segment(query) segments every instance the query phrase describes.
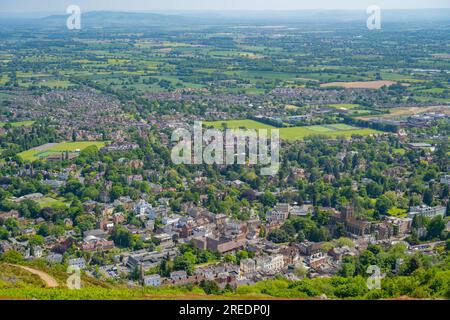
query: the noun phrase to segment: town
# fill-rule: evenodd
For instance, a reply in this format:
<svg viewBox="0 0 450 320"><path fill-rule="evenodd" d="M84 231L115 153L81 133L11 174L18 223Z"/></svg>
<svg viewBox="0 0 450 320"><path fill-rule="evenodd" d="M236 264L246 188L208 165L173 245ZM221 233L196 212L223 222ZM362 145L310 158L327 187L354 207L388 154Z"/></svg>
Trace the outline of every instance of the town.
<svg viewBox="0 0 450 320"><path fill-rule="evenodd" d="M161 15L157 32L132 24L103 30L101 38L95 26L132 13L104 13L105 19L90 12L86 19L88 27L75 36L56 28L62 17L35 20L35 33L28 33L25 24L1 25L0 43L0 296L37 297L51 291L29 291L39 280L28 280L25 271L44 272L56 282L46 287L65 289L53 294L74 295L66 280L74 269L81 273L80 295L94 288L109 298L115 295L159 295L169 290L171 294L249 296L326 299L449 298L450 202L450 61L442 52L448 49L448 29L418 21L404 34L388 24L385 33L373 34L353 22L341 30L342 21L325 22L322 27L291 21L293 27L246 26L231 19L220 26L188 20L194 31L167 27L165 19L177 19ZM181 129L191 132L198 121L203 123L202 133L210 128L223 133L227 129L279 131L280 141L280 169L269 175L260 174L266 164L252 162L245 152L233 149L230 155L243 163L204 163L200 161L174 162L170 155L178 143L171 138L174 131ZM379 268L384 278L380 290L372 290L365 284L372 266ZM369 40L383 38L375 48ZM203 136L199 144L211 143Z"/></svg>

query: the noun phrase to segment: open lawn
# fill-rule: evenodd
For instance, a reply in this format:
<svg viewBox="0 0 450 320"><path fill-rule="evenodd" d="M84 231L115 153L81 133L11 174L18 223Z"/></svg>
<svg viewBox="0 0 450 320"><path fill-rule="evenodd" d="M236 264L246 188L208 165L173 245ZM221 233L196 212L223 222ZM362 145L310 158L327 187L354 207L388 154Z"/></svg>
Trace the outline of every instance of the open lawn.
<svg viewBox="0 0 450 320"><path fill-rule="evenodd" d="M96 146L100 149L104 147L106 143L101 141L87 141L85 142L64 142L56 144L46 144L23 152L18 154L23 160L28 161L32 161L44 158L52 154L60 152L77 152L81 151L86 148L92 146Z"/></svg>
<svg viewBox="0 0 450 320"><path fill-rule="evenodd" d="M396 207L392 207L394 208L389 209L388 214L395 217L406 217L407 215L407 210L398 208Z"/></svg>
<svg viewBox="0 0 450 320"><path fill-rule="evenodd" d="M12 127L16 127L29 126L33 125L34 121L23 121L19 122L13 122L9 123ZM3 122L0 122L0 127L4 127L7 123Z"/></svg>
<svg viewBox="0 0 450 320"><path fill-rule="evenodd" d="M44 197L42 198L34 201L38 203L41 208L50 207L60 207L67 206L67 204L60 200L55 199L50 197Z"/></svg>

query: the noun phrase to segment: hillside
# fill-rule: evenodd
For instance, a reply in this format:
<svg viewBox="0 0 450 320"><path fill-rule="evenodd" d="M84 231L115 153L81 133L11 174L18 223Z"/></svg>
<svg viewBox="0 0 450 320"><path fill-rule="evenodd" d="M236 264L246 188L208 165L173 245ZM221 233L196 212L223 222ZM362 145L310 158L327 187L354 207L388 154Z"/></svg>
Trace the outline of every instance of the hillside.
<svg viewBox="0 0 450 320"><path fill-rule="evenodd" d="M173 15L167 15L151 13L116 12L102 11L93 11L91 12L82 13L82 26L90 28L119 27L127 27L125 26L134 27L169 26L174 25L193 24L198 23L198 19L188 17ZM68 15L53 15L41 19L41 22L47 25L65 25Z"/></svg>

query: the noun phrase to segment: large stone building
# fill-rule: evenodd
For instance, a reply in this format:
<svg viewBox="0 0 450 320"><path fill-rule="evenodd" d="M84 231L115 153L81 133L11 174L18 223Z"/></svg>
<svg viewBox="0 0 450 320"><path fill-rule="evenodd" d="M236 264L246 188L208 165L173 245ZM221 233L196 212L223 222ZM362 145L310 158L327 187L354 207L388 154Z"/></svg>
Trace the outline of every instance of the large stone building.
<svg viewBox="0 0 450 320"><path fill-rule="evenodd" d="M359 219L355 216L354 208L351 206L346 206L342 208L340 213L333 213L330 219L330 225L333 232L339 224L343 224L342 225L347 233L359 236L363 236L370 233L371 229L371 223L365 220Z"/></svg>

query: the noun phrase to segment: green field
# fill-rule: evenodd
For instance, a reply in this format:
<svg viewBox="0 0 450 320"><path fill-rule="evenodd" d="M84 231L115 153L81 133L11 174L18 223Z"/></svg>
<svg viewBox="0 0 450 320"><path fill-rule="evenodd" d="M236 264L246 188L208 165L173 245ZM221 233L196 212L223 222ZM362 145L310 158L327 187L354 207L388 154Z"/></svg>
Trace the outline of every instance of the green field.
<svg viewBox="0 0 450 320"><path fill-rule="evenodd" d="M360 105L358 104L331 104L327 106L329 107L339 109L346 109L348 110L360 107Z"/></svg>
<svg viewBox="0 0 450 320"><path fill-rule="evenodd" d="M338 137L342 137L349 138L353 135L363 135L363 136L382 133L376 130L351 126L344 124L332 124L330 125L326 125L306 126L298 127L280 128L280 135L281 139L290 141L301 140L309 136L320 135L329 138L334 139ZM275 129L275 127L252 120L230 120L226 121L204 122L204 126L212 126L219 129L223 129L223 124L226 124L226 127L230 129L244 128L249 129Z"/></svg>
<svg viewBox="0 0 450 320"><path fill-rule="evenodd" d="M38 203L41 208L50 207L58 207L67 206L63 201L59 200L49 197L45 197L34 201Z"/></svg>
<svg viewBox="0 0 450 320"><path fill-rule="evenodd" d="M35 148L22 152L18 154L24 161L32 161L44 158L52 154L62 152L75 152L78 150L82 151L84 149L91 146L96 146L100 149L105 146L106 142L98 141L87 141L85 142L65 142L59 143L55 145L43 146Z"/></svg>
<svg viewBox="0 0 450 320"><path fill-rule="evenodd" d="M389 209L388 214L395 217L406 217L407 215L407 210L398 208L396 207L392 207L394 208Z"/></svg>
<svg viewBox="0 0 450 320"><path fill-rule="evenodd" d="M229 120L227 121L203 122L204 127L212 126L215 128L219 129L223 129L223 124L226 125L226 128L233 129L245 128L246 129L271 129L276 127L252 120Z"/></svg>
<svg viewBox="0 0 450 320"><path fill-rule="evenodd" d="M12 127L16 127L29 126L33 125L35 121L22 121L18 122L13 122L9 123ZM6 125L8 123L2 122L0 122L0 127L2 127Z"/></svg>

